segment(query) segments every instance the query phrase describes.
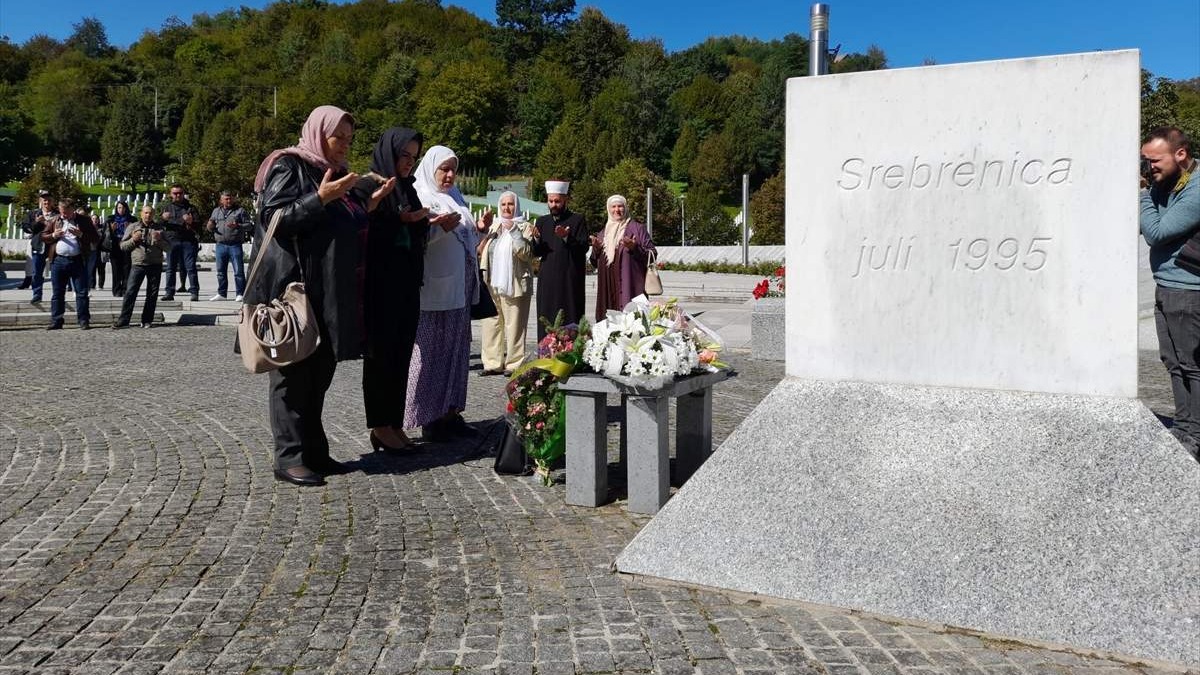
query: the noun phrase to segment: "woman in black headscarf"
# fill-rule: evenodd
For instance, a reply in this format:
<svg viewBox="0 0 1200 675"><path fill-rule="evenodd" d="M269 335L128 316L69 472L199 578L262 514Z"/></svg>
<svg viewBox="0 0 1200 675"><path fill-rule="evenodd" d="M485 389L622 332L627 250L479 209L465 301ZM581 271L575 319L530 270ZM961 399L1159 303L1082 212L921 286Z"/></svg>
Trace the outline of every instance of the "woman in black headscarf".
<svg viewBox="0 0 1200 675"><path fill-rule="evenodd" d="M370 170L383 177L396 179L395 188L371 215L368 227L364 311L366 333L363 375L364 406L372 445L376 450L400 451L413 447L403 430L405 400L410 364L420 312L420 291L424 270L424 250L429 228L428 209L423 208L414 188L413 170L421 152L423 137L412 129L394 127L385 131L376 144Z"/></svg>

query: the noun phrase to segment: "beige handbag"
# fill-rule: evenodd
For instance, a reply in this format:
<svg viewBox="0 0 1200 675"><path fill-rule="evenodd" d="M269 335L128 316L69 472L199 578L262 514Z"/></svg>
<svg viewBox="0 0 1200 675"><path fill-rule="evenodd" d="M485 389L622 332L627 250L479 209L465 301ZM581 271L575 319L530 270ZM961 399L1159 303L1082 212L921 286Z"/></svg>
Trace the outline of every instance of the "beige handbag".
<svg viewBox="0 0 1200 675"><path fill-rule="evenodd" d="M663 288L657 267L657 260L656 251L651 251L648 256L647 263L647 270L644 288L646 296L663 295Z"/></svg>
<svg viewBox="0 0 1200 675"><path fill-rule="evenodd" d="M239 315L238 338L243 364L252 373L262 373L299 362L311 355L320 343L319 329L306 293L303 281L289 283L280 297L268 303L244 304ZM275 232L283 210L276 210L246 283L246 289L251 288L258 265ZM300 266L301 279L304 279L304 269ZM300 264L297 248L297 264Z"/></svg>

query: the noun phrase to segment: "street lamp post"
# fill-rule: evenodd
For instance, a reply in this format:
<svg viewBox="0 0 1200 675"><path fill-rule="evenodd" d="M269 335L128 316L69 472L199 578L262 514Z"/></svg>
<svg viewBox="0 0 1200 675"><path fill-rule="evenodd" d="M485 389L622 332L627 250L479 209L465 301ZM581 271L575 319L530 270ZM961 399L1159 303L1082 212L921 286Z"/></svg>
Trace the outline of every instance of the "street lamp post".
<svg viewBox="0 0 1200 675"><path fill-rule="evenodd" d="M680 194L679 196L681 211L681 246L686 247L686 215L684 203L686 198L686 194Z"/></svg>

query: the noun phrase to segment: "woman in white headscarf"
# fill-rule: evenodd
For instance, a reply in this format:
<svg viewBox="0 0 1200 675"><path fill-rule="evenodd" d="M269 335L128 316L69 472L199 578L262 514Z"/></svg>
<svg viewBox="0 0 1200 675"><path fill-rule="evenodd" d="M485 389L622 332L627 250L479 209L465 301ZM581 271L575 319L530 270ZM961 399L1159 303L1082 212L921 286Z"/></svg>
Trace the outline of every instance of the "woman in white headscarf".
<svg viewBox="0 0 1200 675"><path fill-rule="evenodd" d="M459 160L451 149L438 145L428 149L416 169L414 186L423 206L429 209L430 224L425 256L420 315L408 381L404 427L410 429L421 427L426 440L442 441L453 435L475 433L460 415L466 404L467 375L470 355L470 306L479 300L477 252L478 234L491 226L492 216L489 210L477 223L455 183Z"/></svg>
<svg viewBox="0 0 1200 675"><path fill-rule="evenodd" d="M481 320L483 375L511 374L525 360L525 344L531 297L531 262L533 258L533 244L532 225L520 215L520 200L514 192L507 191L500 195L497 205L498 217L488 230L478 249L484 278L497 310L497 316Z"/></svg>
<svg viewBox="0 0 1200 675"><path fill-rule="evenodd" d="M620 195L612 195L607 201L608 219L602 234L591 237L592 248L591 261L597 272L597 300L595 308L596 321L605 320L607 309L622 310L632 298L644 294L649 254L656 251L645 225L628 217L626 198Z"/></svg>

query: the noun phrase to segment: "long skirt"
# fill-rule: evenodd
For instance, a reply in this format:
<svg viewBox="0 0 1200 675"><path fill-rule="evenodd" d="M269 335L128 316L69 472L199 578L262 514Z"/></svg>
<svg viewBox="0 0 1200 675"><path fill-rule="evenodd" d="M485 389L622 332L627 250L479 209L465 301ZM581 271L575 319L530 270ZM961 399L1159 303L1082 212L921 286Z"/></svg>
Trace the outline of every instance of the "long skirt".
<svg viewBox="0 0 1200 675"><path fill-rule="evenodd" d="M465 409L471 338L469 306L445 311L421 311L409 373L404 420L404 428L411 429L426 425L443 416L451 409L459 411Z"/></svg>

